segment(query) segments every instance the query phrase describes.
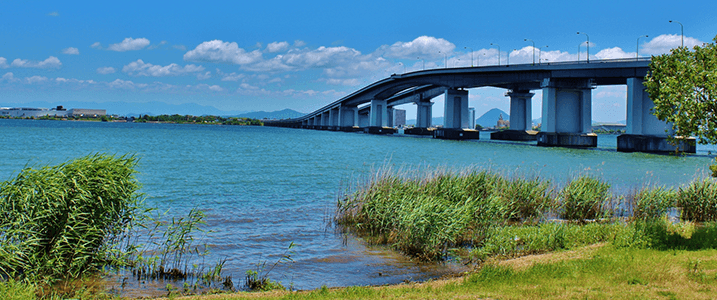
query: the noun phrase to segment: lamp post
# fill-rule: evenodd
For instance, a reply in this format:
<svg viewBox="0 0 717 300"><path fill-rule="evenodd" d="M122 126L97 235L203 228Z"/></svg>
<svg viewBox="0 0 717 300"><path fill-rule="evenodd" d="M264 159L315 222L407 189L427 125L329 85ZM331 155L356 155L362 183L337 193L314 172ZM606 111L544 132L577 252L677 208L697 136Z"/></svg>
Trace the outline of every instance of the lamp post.
<svg viewBox="0 0 717 300"><path fill-rule="evenodd" d="M637 38L636 47L636 61L639 57L639 39L643 37L648 37L648 35L643 35Z"/></svg>
<svg viewBox="0 0 717 300"><path fill-rule="evenodd" d="M583 32L581 33L582 32L577 32L577 34L585 34L587 38L587 42L586 46L587 50L587 63L589 63L589 35Z"/></svg>
<svg viewBox="0 0 717 300"><path fill-rule="evenodd" d="M542 62L541 57L542 52L542 48L546 48L549 46L545 45L547 46L541 47L539 49L539 64Z"/></svg>
<svg viewBox="0 0 717 300"><path fill-rule="evenodd" d="M423 70L425 70L425 60L420 58L421 57L417 57L417 59L419 59L423 61Z"/></svg>
<svg viewBox="0 0 717 300"><path fill-rule="evenodd" d="M479 67L480 65L480 53L477 57L477 65L475 66ZM485 53L482 54L485 56Z"/></svg>
<svg viewBox="0 0 717 300"><path fill-rule="evenodd" d="M510 63L510 53L511 53L513 52L509 52L507 56L507 64L509 67ZM513 51L515 51L518 49L513 49Z"/></svg>
<svg viewBox="0 0 717 300"><path fill-rule="evenodd" d="M529 39L525 38L527 39L524 39L524 41L531 41L532 45L533 45L532 50L532 64L535 65L535 44L533 40Z"/></svg>
<svg viewBox="0 0 717 300"><path fill-rule="evenodd" d="M497 44L492 43L489 45L493 45L497 46L498 50L498 66L500 66L500 55L501 57L500 46Z"/></svg>
<svg viewBox="0 0 717 300"><path fill-rule="evenodd" d="M471 51L471 67L473 67L473 49L470 47L464 47L464 49L470 49Z"/></svg>
<svg viewBox="0 0 717 300"><path fill-rule="evenodd" d="M444 54L444 68L447 68L447 55L446 53L442 53ZM437 53L441 54L442 52L440 51Z"/></svg>
<svg viewBox="0 0 717 300"><path fill-rule="evenodd" d="M677 21L669 20L670 23L674 22L679 24L681 27L681 47L684 47L684 37L683 28L683 24Z"/></svg>
<svg viewBox="0 0 717 300"><path fill-rule="evenodd" d="M405 75L406 71L406 66L401 62L399 62L397 63L403 66L404 66L404 72L403 72Z"/></svg>

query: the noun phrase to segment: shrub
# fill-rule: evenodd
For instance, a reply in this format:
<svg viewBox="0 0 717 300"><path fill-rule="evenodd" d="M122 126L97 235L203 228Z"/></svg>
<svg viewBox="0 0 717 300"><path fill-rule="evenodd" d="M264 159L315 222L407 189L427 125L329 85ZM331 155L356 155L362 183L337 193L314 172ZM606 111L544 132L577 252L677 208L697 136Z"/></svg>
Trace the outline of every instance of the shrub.
<svg viewBox="0 0 717 300"><path fill-rule="evenodd" d="M632 200L633 210L633 218L643 220L654 219L659 218L667 213L668 210L675 205L675 201L676 193L672 190L661 187L651 188L652 189L646 188L641 190L634 195Z"/></svg>
<svg viewBox="0 0 717 300"><path fill-rule="evenodd" d="M583 222L588 219L596 219L604 216L605 206L609 203L611 196L609 191L610 185L597 179L586 176L582 176L572 181L566 186L562 190L559 195L560 206L561 210L561 217L567 220L571 220Z"/></svg>
<svg viewBox="0 0 717 300"><path fill-rule="evenodd" d="M677 194L677 205L682 208L682 220L700 222L717 221L717 183L710 179L706 178L706 179L694 181L685 188L680 188Z"/></svg>
<svg viewBox="0 0 717 300"><path fill-rule="evenodd" d="M16 178L0 184L0 262L0 274L9 277L24 277L41 276L49 278L80 277L84 272L99 270L109 262L118 259L118 247L140 212L140 196L137 192L139 185L134 176L137 159L133 156L116 157L102 154L94 154L56 166L37 169L25 168Z"/></svg>

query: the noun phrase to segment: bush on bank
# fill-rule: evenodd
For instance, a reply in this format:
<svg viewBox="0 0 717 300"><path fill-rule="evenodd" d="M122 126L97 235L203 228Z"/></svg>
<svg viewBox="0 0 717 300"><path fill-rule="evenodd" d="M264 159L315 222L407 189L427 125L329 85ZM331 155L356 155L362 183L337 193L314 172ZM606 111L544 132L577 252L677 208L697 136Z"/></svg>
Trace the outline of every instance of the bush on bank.
<svg viewBox="0 0 717 300"><path fill-rule="evenodd" d="M624 223L607 220L616 205L627 205L614 202L610 190L610 185L598 179L584 176L576 178L557 191L546 180L517 178L509 179L488 171L468 170L456 173L441 171L425 174L404 173L398 174L390 169L381 169L363 186L359 186L355 192L343 196L338 200L335 222L342 230L351 231L376 243L389 244L408 255L425 260L442 260L454 250L470 249L471 257L480 260L492 255L509 255L537 253L602 242L611 242L628 247L657 247L661 245L686 246L683 239L661 219L672 206L682 207L682 219L686 221L708 222L717 221L717 185L709 179L694 181L678 191L662 188L644 188L631 198L634 222ZM557 213L563 220L542 223L551 212ZM606 224L585 223L603 218ZM708 224L705 228L715 227Z"/></svg>

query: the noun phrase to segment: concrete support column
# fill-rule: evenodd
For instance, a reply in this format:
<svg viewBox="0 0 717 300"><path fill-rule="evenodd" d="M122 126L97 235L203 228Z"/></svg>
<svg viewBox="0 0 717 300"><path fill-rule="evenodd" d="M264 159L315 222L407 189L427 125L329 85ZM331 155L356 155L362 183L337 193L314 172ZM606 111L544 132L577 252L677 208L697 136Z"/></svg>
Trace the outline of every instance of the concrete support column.
<svg viewBox="0 0 717 300"><path fill-rule="evenodd" d="M393 107L386 109L387 115L386 122L384 126L387 127L394 127L394 114L395 110Z"/></svg>
<svg viewBox="0 0 717 300"><path fill-rule="evenodd" d="M370 113L368 114L358 114L359 126L359 127L364 128L368 127L370 126L370 122L369 117Z"/></svg>
<svg viewBox="0 0 717 300"><path fill-rule="evenodd" d="M672 125L666 122L660 121L652 112L654 104L646 90L643 84L643 78L627 78L627 120L626 133L622 135L618 136L618 151L629 152L639 151L640 152L655 152L660 153L669 152L673 152L677 150L690 153L696 153L695 138L685 138L676 145L671 145L667 140L668 136L673 135Z"/></svg>
<svg viewBox="0 0 717 300"><path fill-rule="evenodd" d="M528 91L512 91L505 94L506 96L510 97L510 130L519 130L523 131L532 130L532 98L535 94Z"/></svg>
<svg viewBox="0 0 717 300"><path fill-rule="evenodd" d="M338 115L334 112L334 109L330 109L328 113L329 113L328 123L327 126L331 127L339 125L337 123L337 119Z"/></svg>
<svg viewBox="0 0 717 300"><path fill-rule="evenodd" d="M464 90L447 89L445 93L444 122L444 128L457 129L469 128L470 124L468 105L468 91Z"/></svg>
<svg viewBox="0 0 717 300"><path fill-rule="evenodd" d="M339 130L346 131L354 131L358 129L359 122L358 117L358 107L354 106L340 106L338 109L338 122Z"/></svg>
<svg viewBox="0 0 717 300"><path fill-rule="evenodd" d="M369 127L382 127L388 124L387 117L388 119L387 104L387 100L371 100L370 107L370 122Z"/></svg>
<svg viewBox="0 0 717 300"><path fill-rule="evenodd" d="M589 80L577 80L555 81L547 78L543 83L543 99L541 132L537 135L538 145L543 146L586 147L597 147L597 136L591 133L591 99L592 85Z"/></svg>
<svg viewBox="0 0 717 300"><path fill-rule="evenodd" d="M416 102L417 108L416 127L423 128L427 128L432 127L432 107L434 103L429 101L419 101L421 102Z"/></svg>

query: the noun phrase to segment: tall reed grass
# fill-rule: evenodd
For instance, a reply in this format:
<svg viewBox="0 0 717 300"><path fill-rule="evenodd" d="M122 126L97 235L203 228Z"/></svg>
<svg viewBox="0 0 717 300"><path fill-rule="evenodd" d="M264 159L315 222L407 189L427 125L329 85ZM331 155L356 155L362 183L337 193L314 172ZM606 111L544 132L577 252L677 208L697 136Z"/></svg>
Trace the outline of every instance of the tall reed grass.
<svg viewBox="0 0 717 300"><path fill-rule="evenodd" d="M4 278L15 277L75 278L88 271L98 271L108 264L122 264L123 253L120 249L136 219L142 212L141 194L136 193L140 186L134 176L137 160L135 156L115 156L99 154L94 154L56 166L36 169L27 167L15 178L0 184L0 273Z"/></svg>
<svg viewBox="0 0 717 300"><path fill-rule="evenodd" d="M694 181L678 191L657 187L641 189L633 195L613 197L609 184L597 178L582 176L574 179L560 189L539 178L506 178L498 174L484 170L470 169L454 172L439 169L431 172L394 170L387 166L375 172L367 181L339 197L335 222L341 230L351 231L376 243L388 244L408 255L423 260L441 260L458 248L472 249L472 257L481 259L489 255L507 255L548 251L592 243L610 241L625 245L645 247L660 244L675 244L663 238L669 235L667 230L654 231L666 225L643 225L660 223L666 212L675 206L682 207L682 220L699 222L717 221L717 186L712 179ZM627 203L617 203L617 199L631 202L634 221L639 219L642 225L629 225L612 223L611 216L616 207ZM541 224L551 212L557 212L562 219L552 222L574 222L567 225ZM586 222L603 218L608 223L603 225Z"/></svg>

